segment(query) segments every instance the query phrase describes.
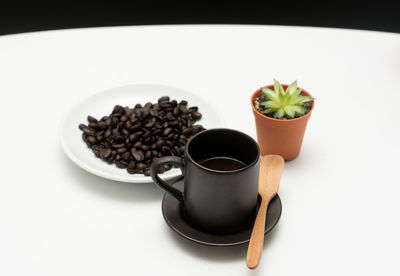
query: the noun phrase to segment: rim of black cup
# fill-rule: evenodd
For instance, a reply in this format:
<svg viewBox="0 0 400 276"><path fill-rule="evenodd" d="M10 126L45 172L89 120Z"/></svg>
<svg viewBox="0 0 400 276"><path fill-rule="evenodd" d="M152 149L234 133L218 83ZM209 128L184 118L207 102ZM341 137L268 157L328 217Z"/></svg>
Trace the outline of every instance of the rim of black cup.
<svg viewBox="0 0 400 276"><path fill-rule="evenodd" d="M185 148L185 155L198 167L207 171L218 173L226 173L226 174L243 171L253 166L257 163L260 158L260 149L257 142L250 136L247 134L237 130L226 128L213 128L211 129L207 129L196 134L189 139ZM226 171L218 170L211 169L201 165L192 158L189 153L189 149L191 142L199 136L207 132L214 132L217 131L230 131L243 136L247 137L249 141L255 145L257 150L257 154L255 160L249 164L244 167L239 169Z"/></svg>

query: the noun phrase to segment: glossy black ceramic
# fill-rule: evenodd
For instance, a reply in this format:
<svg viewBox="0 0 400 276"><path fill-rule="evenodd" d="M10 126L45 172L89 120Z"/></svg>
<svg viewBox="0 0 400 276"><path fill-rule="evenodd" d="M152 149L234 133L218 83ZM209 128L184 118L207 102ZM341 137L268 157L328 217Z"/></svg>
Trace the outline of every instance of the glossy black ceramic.
<svg viewBox="0 0 400 276"><path fill-rule="evenodd" d="M258 195L258 182L260 153L257 143L249 136L236 130L226 129L211 129L202 132L192 137L186 146L184 160L179 157L173 156L160 158L153 162L151 169L151 176L157 185L181 202L183 213L187 222L204 232L223 234L234 233L246 228L254 221ZM181 168L184 176L184 192L179 190L161 180L155 172L165 164L172 164ZM198 163L205 159L222 156L237 159L247 165L243 168L231 171L219 171L204 167Z"/></svg>
<svg viewBox="0 0 400 276"><path fill-rule="evenodd" d="M180 201L170 195L171 194L166 193L163 198L162 207L163 216L169 227L179 235L188 240L205 245L211 246L226 247L235 246L248 243L251 235L253 224L251 224L242 230L235 233L227 234L223 235L204 232L195 227L188 222L183 213L183 207ZM265 230L265 235L269 233L273 229L280 219L282 208L281 202L278 195L270 201L267 211ZM174 186L182 191L184 185L182 179L174 184Z"/></svg>

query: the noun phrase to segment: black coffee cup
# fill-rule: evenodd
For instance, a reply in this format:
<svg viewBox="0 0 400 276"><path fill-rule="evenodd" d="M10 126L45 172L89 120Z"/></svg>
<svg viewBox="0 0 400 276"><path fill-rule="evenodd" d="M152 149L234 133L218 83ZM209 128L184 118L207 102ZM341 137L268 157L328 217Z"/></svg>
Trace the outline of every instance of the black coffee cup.
<svg viewBox="0 0 400 276"><path fill-rule="evenodd" d="M182 210L187 220L195 227L207 232L222 234L234 233L248 226L254 220L258 196L258 185L260 150L255 140L243 133L232 129L210 129L197 134L190 139L185 147L184 159L174 156L162 157L154 161L151 167L151 176L156 184L181 202ZM156 172L166 164L179 166L184 176L184 188L183 192L164 182Z"/></svg>

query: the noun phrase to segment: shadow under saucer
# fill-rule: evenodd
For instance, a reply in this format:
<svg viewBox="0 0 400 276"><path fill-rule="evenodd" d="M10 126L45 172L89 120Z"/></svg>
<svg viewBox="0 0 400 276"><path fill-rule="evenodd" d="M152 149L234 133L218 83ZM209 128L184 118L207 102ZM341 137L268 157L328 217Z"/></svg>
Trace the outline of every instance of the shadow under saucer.
<svg viewBox="0 0 400 276"><path fill-rule="evenodd" d="M181 210L181 203L169 194L167 193L163 196L162 209L163 215L165 220L172 230L181 236L191 241L204 245L222 247L228 247L241 245L249 242L253 227L253 224L241 231L235 233L223 235L204 232L192 226L185 218ZM265 230L264 235L268 234L275 226L278 222L280 218L282 210L281 200L277 194L270 202L268 206ZM182 191L183 188L183 178L172 185Z"/></svg>

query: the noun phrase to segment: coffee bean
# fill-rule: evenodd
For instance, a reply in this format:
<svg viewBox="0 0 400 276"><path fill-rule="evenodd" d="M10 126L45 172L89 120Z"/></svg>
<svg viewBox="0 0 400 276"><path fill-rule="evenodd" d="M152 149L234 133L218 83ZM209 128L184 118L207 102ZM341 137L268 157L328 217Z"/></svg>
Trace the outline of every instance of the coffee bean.
<svg viewBox="0 0 400 276"><path fill-rule="evenodd" d="M95 137L93 136L87 136L86 140L91 144L95 144L97 141Z"/></svg>
<svg viewBox="0 0 400 276"><path fill-rule="evenodd" d="M141 125L140 123L136 123L130 127L129 128L128 130L131 132L135 131L139 129L140 129Z"/></svg>
<svg viewBox="0 0 400 276"><path fill-rule="evenodd" d="M205 129L200 125L195 125L194 122L201 119L201 115L198 111L197 106L189 107L187 101L183 100L178 103L176 100L172 100L167 96L159 98L157 103L148 102L143 106L137 103L132 109L128 106L123 107L119 105L114 106L111 114L104 116L99 120L92 116L88 115L87 120L88 124L79 124L79 128L82 132L82 139L91 149L96 157L100 158L108 163L115 163L118 168L126 168L129 173L143 173L148 175L152 161L160 157L170 155L183 156L188 138ZM162 171L170 169L167 165Z"/></svg>
<svg viewBox="0 0 400 276"><path fill-rule="evenodd" d="M164 136L166 136L174 129L170 128L166 128L165 130L164 128L163 135Z"/></svg>
<svg viewBox="0 0 400 276"><path fill-rule="evenodd" d="M117 106L114 106L114 108L112 112L112 114L122 114L124 111L123 107L119 105L115 105Z"/></svg>
<svg viewBox="0 0 400 276"><path fill-rule="evenodd" d="M202 116L201 113L197 112L193 112L192 114L192 118L196 120L200 120Z"/></svg>
<svg viewBox="0 0 400 276"><path fill-rule="evenodd" d="M170 152L170 151L169 147L165 146L164 145L161 149L161 152L165 154L171 153Z"/></svg>
<svg viewBox="0 0 400 276"><path fill-rule="evenodd" d="M149 115L149 111L146 109L142 109L141 113L141 117L144 119L146 119Z"/></svg>
<svg viewBox="0 0 400 276"><path fill-rule="evenodd" d="M104 132L104 137L107 138L111 135L111 129L110 131L109 129Z"/></svg>
<svg viewBox="0 0 400 276"><path fill-rule="evenodd" d="M143 160L144 158L143 154L140 152L135 151L135 152L132 153L133 158L137 161L138 161L138 162Z"/></svg>
<svg viewBox="0 0 400 276"><path fill-rule="evenodd" d="M150 115L154 117L157 117L158 115L158 111L155 109L151 109L150 111Z"/></svg>
<svg viewBox="0 0 400 276"><path fill-rule="evenodd" d="M114 116L111 118L111 124L110 125L111 127L115 127L119 122L119 121L118 117Z"/></svg>
<svg viewBox="0 0 400 276"><path fill-rule="evenodd" d="M188 113L188 111L186 107L187 106L181 105L179 107L181 113L184 114Z"/></svg>
<svg viewBox="0 0 400 276"><path fill-rule="evenodd" d="M172 107L171 103L167 102L163 102L159 104L160 107L165 109L170 108Z"/></svg>
<svg viewBox="0 0 400 276"><path fill-rule="evenodd" d="M126 152L121 155L121 159L126 160L124 161L129 161L129 160L131 156L130 152Z"/></svg>
<svg viewBox="0 0 400 276"><path fill-rule="evenodd" d="M205 129L201 126L203 125L196 125L192 127L193 131L193 134L195 134L202 131L203 130Z"/></svg>
<svg viewBox="0 0 400 276"><path fill-rule="evenodd" d="M87 118L88 122L91 123L96 123L99 121L97 119L89 115Z"/></svg>
<svg viewBox="0 0 400 276"><path fill-rule="evenodd" d="M144 163L137 163L136 166L136 168L141 170L147 167Z"/></svg>
<svg viewBox="0 0 400 276"><path fill-rule="evenodd" d="M148 168L144 170L144 175L146 176L150 176L150 169Z"/></svg>
<svg viewBox="0 0 400 276"><path fill-rule="evenodd" d="M85 134L93 136L96 133L94 129L90 128L85 126L86 127L82 127L84 128L82 129Z"/></svg>
<svg viewBox="0 0 400 276"><path fill-rule="evenodd" d="M183 135L188 135L192 133L192 129L190 128L184 128L182 132Z"/></svg>
<svg viewBox="0 0 400 276"><path fill-rule="evenodd" d="M133 147L137 148L141 148L141 147L143 143L140 141L136 141L138 142L134 143Z"/></svg>
<svg viewBox="0 0 400 276"><path fill-rule="evenodd" d="M127 171L127 172L131 174L135 174L136 172L137 171L133 168L129 168L128 166Z"/></svg>
<svg viewBox="0 0 400 276"><path fill-rule="evenodd" d="M152 156L152 154L150 150L149 150L145 152L144 159L150 159Z"/></svg>
<svg viewBox="0 0 400 276"><path fill-rule="evenodd" d="M179 107L175 107L173 110L173 114L174 116L178 116L180 112L180 111Z"/></svg>
<svg viewBox="0 0 400 276"><path fill-rule="evenodd" d="M106 129L106 127L105 122L102 122L102 121L98 123L97 126L99 129Z"/></svg>
<svg viewBox="0 0 400 276"><path fill-rule="evenodd" d="M163 102L169 102L170 98L167 96L162 96L164 97L160 97L158 100L158 102L159 104Z"/></svg>
<svg viewBox="0 0 400 276"><path fill-rule="evenodd" d="M121 148L118 148L116 151L117 153L122 154L126 152L127 152L127 148L125 147Z"/></svg>
<svg viewBox="0 0 400 276"><path fill-rule="evenodd" d="M161 149L165 144L164 140L158 140L160 141L156 142L156 147L159 149Z"/></svg>
<svg viewBox="0 0 400 276"><path fill-rule="evenodd" d="M119 168L126 168L127 166L126 167L126 162L122 161L115 161L116 166Z"/></svg>
<svg viewBox="0 0 400 276"><path fill-rule="evenodd" d="M130 142L134 143L139 140L140 137L139 136L137 133L134 133L130 135L129 138Z"/></svg>
<svg viewBox="0 0 400 276"><path fill-rule="evenodd" d="M101 151L101 156L104 158L108 158L111 154L112 153L111 149L108 148Z"/></svg>
<svg viewBox="0 0 400 276"><path fill-rule="evenodd" d="M135 109L134 112L135 116L140 119L142 119L142 113L140 109Z"/></svg>
<svg viewBox="0 0 400 276"><path fill-rule="evenodd" d="M143 144L141 145L141 149L142 149L146 151L150 149L150 146Z"/></svg>
<svg viewBox="0 0 400 276"><path fill-rule="evenodd" d="M94 153L96 157L100 158L101 153L100 150L99 150L96 148L92 148L92 150Z"/></svg>
<svg viewBox="0 0 400 276"><path fill-rule="evenodd" d="M79 129L83 131L87 126L84 124L79 124Z"/></svg>
<svg viewBox="0 0 400 276"><path fill-rule="evenodd" d="M165 117L166 119L170 121L175 120L175 118L171 112L168 112Z"/></svg>
<svg viewBox="0 0 400 276"><path fill-rule="evenodd" d="M123 135L128 136L129 136L130 132L128 130L124 129L123 128L122 133Z"/></svg>
<svg viewBox="0 0 400 276"><path fill-rule="evenodd" d="M130 116L129 122L132 124L134 124L141 121L140 120L140 119L135 116L137 115L134 115Z"/></svg>
<svg viewBox="0 0 400 276"><path fill-rule="evenodd" d="M123 143L118 143L120 144L115 143L111 145L113 148L121 148L125 146Z"/></svg>
<svg viewBox="0 0 400 276"><path fill-rule="evenodd" d="M154 121L151 121L147 122L144 126L147 128L152 128L153 127L155 122Z"/></svg>

